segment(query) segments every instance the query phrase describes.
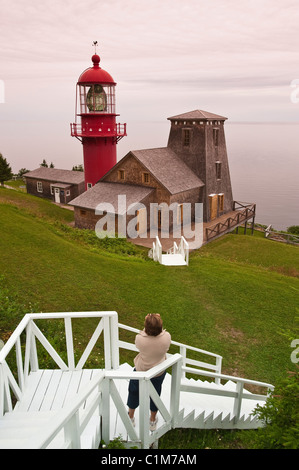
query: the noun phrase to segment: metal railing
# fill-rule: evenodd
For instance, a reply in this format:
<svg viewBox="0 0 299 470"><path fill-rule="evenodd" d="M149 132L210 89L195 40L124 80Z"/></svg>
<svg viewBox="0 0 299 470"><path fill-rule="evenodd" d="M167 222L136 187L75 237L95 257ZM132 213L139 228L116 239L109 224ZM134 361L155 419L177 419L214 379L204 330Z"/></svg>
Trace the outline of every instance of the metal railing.
<svg viewBox="0 0 299 470"><path fill-rule="evenodd" d="M108 126L106 125L101 127L93 125L92 127L88 126L82 127L82 124L76 123L70 123L71 132L71 136L78 137L98 136L107 137L111 137L120 138L126 135L126 123L124 124L116 123L115 126Z"/></svg>

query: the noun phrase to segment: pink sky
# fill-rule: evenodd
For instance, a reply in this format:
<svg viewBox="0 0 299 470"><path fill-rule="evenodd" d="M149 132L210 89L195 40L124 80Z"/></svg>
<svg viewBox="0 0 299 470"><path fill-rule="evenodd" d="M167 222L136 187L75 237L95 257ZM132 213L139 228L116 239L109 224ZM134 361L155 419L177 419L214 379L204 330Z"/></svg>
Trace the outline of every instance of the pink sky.
<svg viewBox="0 0 299 470"><path fill-rule="evenodd" d="M116 82L118 121L127 123L128 136L118 144L118 158L122 157L131 149L163 146L167 144L169 124L166 117L196 109L201 109L226 116L232 121L299 121L299 105L291 102L291 82L299 77L299 0L179 0L83 0L46 0L42 2L35 0L0 0L1 27L0 32L0 79L5 88L5 102L0 104L0 150L17 172L22 166L31 169L38 167L43 158L61 168L70 168L75 164L82 163L82 148L77 140L70 137L69 123L74 121L76 82L82 71L91 65L92 43L96 39L100 45L98 52L101 57L101 66L111 74Z"/></svg>

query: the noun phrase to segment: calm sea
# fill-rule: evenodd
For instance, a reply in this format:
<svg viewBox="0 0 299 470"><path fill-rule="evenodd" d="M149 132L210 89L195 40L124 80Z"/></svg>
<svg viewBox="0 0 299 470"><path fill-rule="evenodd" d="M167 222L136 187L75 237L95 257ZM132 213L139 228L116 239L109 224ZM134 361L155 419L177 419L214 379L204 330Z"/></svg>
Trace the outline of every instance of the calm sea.
<svg viewBox="0 0 299 470"><path fill-rule="evenodd" d="M232 123L226 122L225 130L234 200L245 202L252 202L257 204L257 213L256 222L268 225L272 224L275 229L283 230L292 225L299 225L299 124L295 123Z"/></svg>

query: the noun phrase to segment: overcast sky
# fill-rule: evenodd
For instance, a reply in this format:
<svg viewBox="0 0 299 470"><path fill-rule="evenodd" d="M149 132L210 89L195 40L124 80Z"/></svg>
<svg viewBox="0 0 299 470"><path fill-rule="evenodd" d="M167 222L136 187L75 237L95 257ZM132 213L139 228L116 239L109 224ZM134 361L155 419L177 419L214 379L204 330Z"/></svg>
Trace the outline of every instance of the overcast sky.
<svg viewBox="0 0 299 470"><path fill-rule="evenodd" d="M0 103L0 152L9 160L15 172L24 167L31 169L38 167L43 158L54 163L57 168L70 168L75 164L82 163L82 148L78 140L70 136L70 122L74 122L76 82L82 71L90 66L94 39L99 42L98 52L101 58L101 67L109 72L116 82L118 122L127 124L128 136L118 144L118 159L132 149L163 146L167 144L169 125L167 117L196 109L200 109L227 116L230 122L241 121L299 121L299 104L291 102L291 82L299 77L299 0L96 0L0 0L0 82L5 88L4 103Z"/></svg>

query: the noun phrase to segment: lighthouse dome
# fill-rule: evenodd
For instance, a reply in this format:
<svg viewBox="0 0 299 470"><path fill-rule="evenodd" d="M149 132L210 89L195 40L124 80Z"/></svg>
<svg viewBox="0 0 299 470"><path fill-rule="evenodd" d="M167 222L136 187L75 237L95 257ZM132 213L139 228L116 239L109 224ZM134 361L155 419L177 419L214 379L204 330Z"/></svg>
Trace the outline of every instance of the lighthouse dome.
<svg viewBox="0 0 299 470"><path fill-rule="evenodd" d="M110 74L104 70L99 66L100 60L99 55L95 54L92 57L93 66L86 69L79 77L78 84L93 84L97 83L109 85L114 85L116 84Z"/></svg>

